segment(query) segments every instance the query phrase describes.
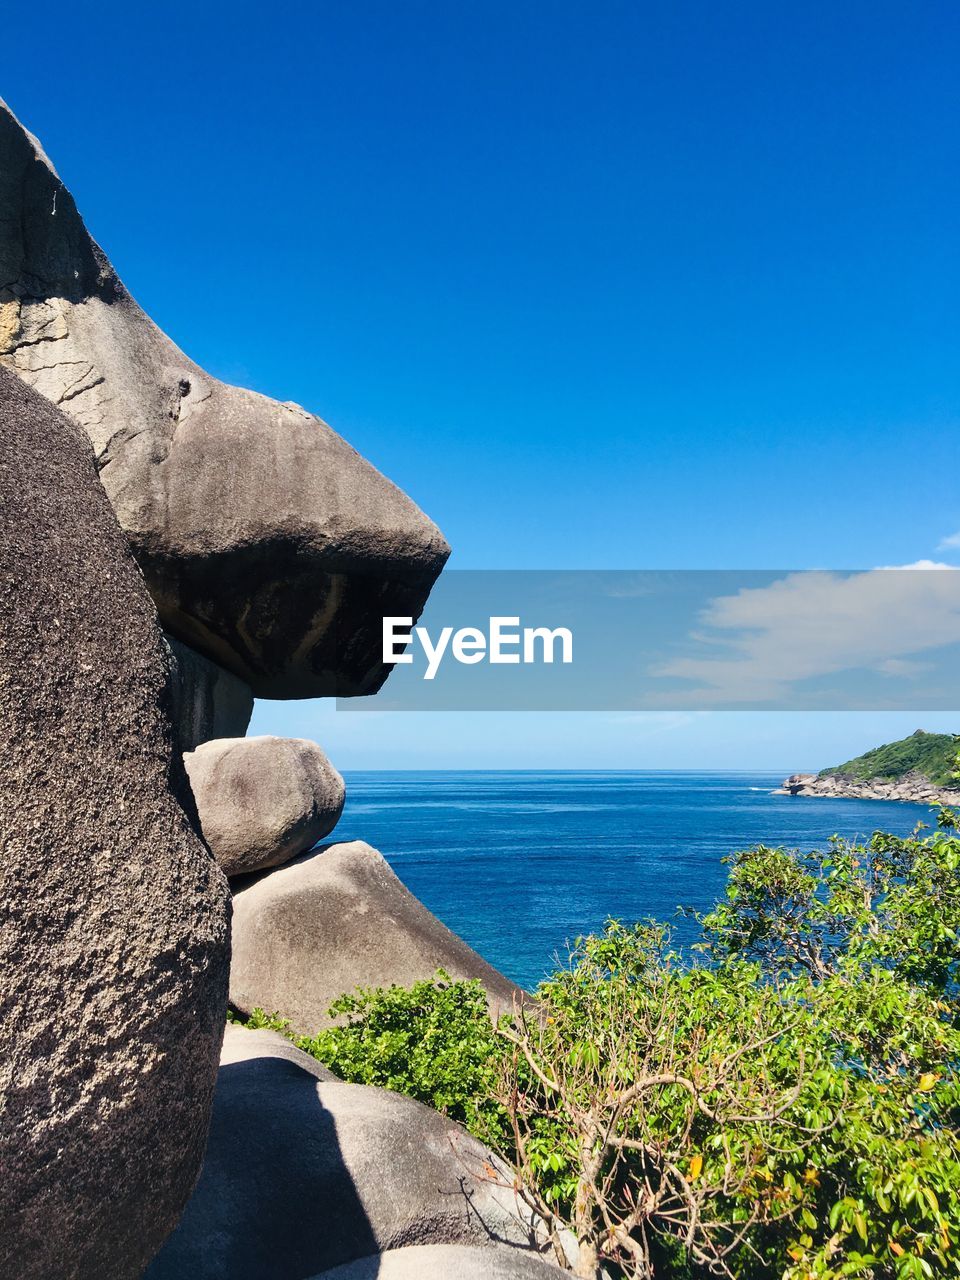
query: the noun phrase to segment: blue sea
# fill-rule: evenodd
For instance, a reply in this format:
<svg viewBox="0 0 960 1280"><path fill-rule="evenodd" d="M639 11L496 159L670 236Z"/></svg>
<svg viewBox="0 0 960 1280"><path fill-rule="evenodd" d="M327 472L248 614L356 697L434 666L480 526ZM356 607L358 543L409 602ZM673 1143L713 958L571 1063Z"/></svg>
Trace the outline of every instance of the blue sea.
<svg viewBox="0 0 960 1280"><path fill-rule="evenodd" d="M364 840L380 849L402 881L432 912L511 979L530 989L547 973L577 935L600 929L608 917L634 920L651 916L673 921L678 904L706 910L722 894L727 874L721 860L732 852L759 842L805 848L819 847L834 833L854 838L881 829L907 835L920 820L935 822L928 807L879 801L837 800L770 795L784 777L780 774L645 772L397 772L349 772L345 810L335 838ZM676 920L676 941L692 942L695 925Z"/></svg>

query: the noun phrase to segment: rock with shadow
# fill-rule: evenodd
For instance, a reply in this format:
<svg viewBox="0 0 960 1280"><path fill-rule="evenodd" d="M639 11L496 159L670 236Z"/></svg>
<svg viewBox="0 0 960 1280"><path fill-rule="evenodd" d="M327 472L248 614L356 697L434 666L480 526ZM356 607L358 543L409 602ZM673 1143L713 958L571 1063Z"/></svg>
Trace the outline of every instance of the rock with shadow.
<svg viewBox="0 0 960 1280"><path fill-rule="evenodd" d="M402 1248L352 1262L323 1273L311 1280L554 1280L570 1273L537 1256L504 1250L453 1245L425 1245Z"/></svg>
<svg viewBox="0 0 960 1280"><path fill-rule="evenodd" d="M235 1007L248 1015L255 1007L284 1014L298 1033L312 1035L332 1023L327 1011L337 997L358 987L406 986L433 977L439 967L455 979L477 979L484 985L493 1013L510 1010L523 993L427 910L397 877L380 853L361 841L324 845L265 875L235 882L230 998Z"/></svg>
<svg viewBox="0 0 960 1280"><path fill-rule="evenodd" d="M28 1280L135 1280L176 1221L200 1171L225 1015L229 948L229 895L225 878L190 824L192 801L172 732L168 652L148 592L96 475L90 444L73 422L5 369L0 368L0 585L0 1010L0 1276Z"/></svg>
<svg viewBox="0 0 960 1280"><path fill-rule="evenodd" d="M276 1034L231 1026L227 1030L206 1158L200 1180L179 1225L146 1273L145 1280L276 1280L312 1276L389 1251L416 1245L475 1246L497 1266L496 1259L534 1254L542 1247L531 1214L511 1191L509 1172L478 1142L453 1123L416 1101L380 1089L343 1083ZM539 1270L491 1271L493 1275L539 1278Z"/></svg>
<svg viewBox="0 0 960 1280"><path fill-rule="evenodd" d="M199 745L212 739L236 738L245 736L253 711L253 694L245 682L167 633L165 638L171 654L172 670L173 719L180 753L192 751Z"/></svg>
<svg viewBox="0 0 960 1280"><path fill-rule="evenodd" d="M188 359L140 309L86 229L75 204L38 143L0 102L0 361L73 419L90 437L103 483L144 574L167 630L244 681L257 697L280 698L366 694L376 691L392 668L382 662L381 617L390 615L418 617L450 550L440 532L412 501L321 420L299 407L220 382ZM283 300L252 292L248 324L273 323Z"/></svg>

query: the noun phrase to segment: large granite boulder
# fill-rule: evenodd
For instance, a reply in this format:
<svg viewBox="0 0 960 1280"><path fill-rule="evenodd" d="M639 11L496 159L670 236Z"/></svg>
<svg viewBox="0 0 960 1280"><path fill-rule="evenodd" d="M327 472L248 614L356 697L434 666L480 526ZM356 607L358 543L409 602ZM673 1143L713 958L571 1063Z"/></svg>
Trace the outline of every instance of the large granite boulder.
<svg viewBox="0 0 960 1280"><path fill-rule="evenodd" d="M313 1034L332 1023L326 1011L337 997L358 987L406 986L431 977L441 967L453 978L479 979L485 987L493 1012L508 1011L523 993L438 920L402 884L380 853L361 841L326 845L246 884L241 882L234 896L233 954L231 968L231 1003L246 1014L256 1007L283 1014L299 1034Z"/></svg>
<svg viewBox="0 0 960 1280"><path fill-rule="evenodd" d="M147 1272L146 1280L284 1280L311 1276L336 1266L410 1244L443 1243L525 1249L541 1247L533 1216L511 1189L511 1175L490 1152L458 1126L414 1100L387 1091L322 1078L313 1059L288 1046L273 1053L263 1034L228 1026L206 1158L198 1186L178 1226Z"/></svg>
<svg viewBox="0 0 960 1280"><path fill-rule="evenodd" d="M460 1245L415 1245L364 1258L326 1271L311 1280L555 1280L564 1275L570 1278L570 1271L559 1267L536 1255L512 1250Z"/></svg>
<svg viewBox="0 0 960 1280"><path fill-rule="evenodd" d="M21 1280L134 1280L174 1225L192 1189L202 1161L226 1006L229 938L229 899L226 881L177 801L191 802L169 720L168 657L150 598L96 474L88 440L62 413L6 370L0 369L0 669L0 1168L0 1275Z"/></svg>
<svg viewBox="0 0 960 1280"><path fill-rule="evenodd" d="M340 817L345 799L344 782L319 746L309 740L258 736L208 741L184 757L205 840L228 876L235 876L279 865L307 850L332 831Z"/></svg>
<svg viewBox="0 0 960 1280"><path fill-rule="evenodd" d="M245 682L168 634L166 638L172 657L172 688L174 728L180 752L193 751L197 746L212 739L244 737L251 718L254 700L252 692Z"/></svg>
<svg viewBox="0 0 960 1280"><path fill-rule="evenodd" d="M0 360L83 426L93 443L101 478L146 578L165 626L182 640L246 681L256 696L275 698L364 694L376 691L391 669L382 663L381 616L418 616L450 549L437 529L410 500L319 419L296 406L223 384L190 361L138 308L83 225L74 203L37 143L0 102Z"/></svg>

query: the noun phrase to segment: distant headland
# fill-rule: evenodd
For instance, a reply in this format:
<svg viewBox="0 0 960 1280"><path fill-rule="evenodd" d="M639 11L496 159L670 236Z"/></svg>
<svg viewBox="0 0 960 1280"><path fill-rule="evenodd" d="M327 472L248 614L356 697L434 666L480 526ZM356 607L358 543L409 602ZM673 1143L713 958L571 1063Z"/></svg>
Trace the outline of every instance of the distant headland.
<svg viewBox="0 0 960 1280"><path fill-rule="evenodd" d="M903 802L960 805L960 781L957 776L958 739L952 735L928 733L920 729L908 737L873 749L843 764L821 770L818 774L796 773L786 778L777 793L801 796L894 800Z"/></svg>

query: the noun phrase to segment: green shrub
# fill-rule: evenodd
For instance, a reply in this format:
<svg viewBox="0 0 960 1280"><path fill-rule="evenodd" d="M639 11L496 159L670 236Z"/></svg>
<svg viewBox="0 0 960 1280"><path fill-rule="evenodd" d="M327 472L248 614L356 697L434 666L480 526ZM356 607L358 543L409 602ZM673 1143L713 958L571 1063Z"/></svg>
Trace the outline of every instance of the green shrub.
<svg viewBox="0 0 960 1280"><path fill-rule="evenodd" d="M878 833L864 845L836 840L815 855L760 846L733 857L726 899L701 919L699 954L691 960L673 952L666 925L609 923L602 934L579 940L567 965L538 988L536 1005L492 1028L480 985L447 979L343 997L330 1010L344 1022L298 1044L346 1079L406 1092L460 1121L512 1161L532 1203L552 1225L571 1224L581 1245L578 1275L596 1276L598 1266L627 1277L720 1275L741 1280L905 1280L960 1276L960 945L960 847L954 815L944 812L938 831L902 839ZM285 1030L283 1020L257 1012L251 1023Z"/></svg>
<svg viewBox="0 0 960 1280"><path fill-rule="evenodd" d="M342 996L331 1007L329 1015L347 1020L312 1037L299 1038L295 1043L347 1081L384 1087L420 1100L476 1132L486 1134L497 1127L497 1107L491 1100L496 1078L496 1042L481 983L474 981L452 981L441 969L434 980L415 983L411 988L361 989L355 994Z"/></svg>
<svg viewBox="0 0 960 1280"><path fill-rule="evenodd" d="M668 1263L696 1274L738 1277L890 1277L958 1275L952 1244L960 1235L960 1168L957 1141L959 1037L951 1004L878 965L816 979L805 973L778 979L757 962L735 958L705 967L683 967L650 946L649 932L611 924L603 935L582 941L569 969L540 987L544 1017L505 1030L516 1051L504 1067L500 1097L514 1100L518 1139L511 1154L538 1203L571 1224L586 1253L585 1276L602 1258L614 1259L629 1276L645 1276Z"/></svg>

